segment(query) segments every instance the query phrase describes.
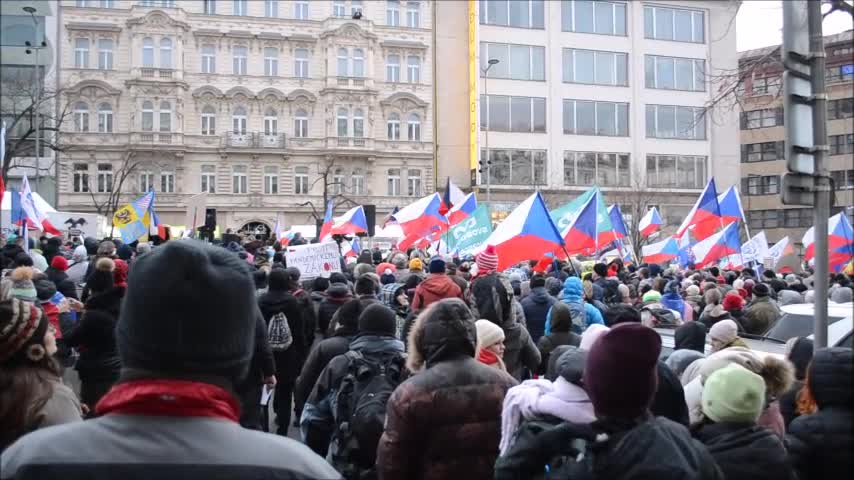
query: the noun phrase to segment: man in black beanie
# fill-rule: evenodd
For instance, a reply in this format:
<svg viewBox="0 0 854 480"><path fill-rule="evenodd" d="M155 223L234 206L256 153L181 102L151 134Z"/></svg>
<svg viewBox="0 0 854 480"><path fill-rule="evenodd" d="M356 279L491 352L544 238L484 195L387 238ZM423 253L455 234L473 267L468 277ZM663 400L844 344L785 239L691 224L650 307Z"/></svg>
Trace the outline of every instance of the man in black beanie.
<svg viewBox="0 0 854 480"><path fill-rule="evenodd" d="M376 447L384 425L366 425L355 420L342 427L353 415L369 390L373 398L387 400L393 390L406 379L404 344L395 337L396 325L396 314L383 304L370 304L363 312L358 319L359 333L350 344L349 352L333 359L320 376L303 410L301 421L302 438L308 446L320 454L330 452L333 466L347 478L362 478L374 468ZM362 447L357 450L351 447L354 443ZM381 404L380 408L385 414L385 406Z"/></svg>
<svg viewBox="0 0 854 480"><path fill-rule="evenodd" d="M223 478L257 479L264 478L337 479L341 476L317 455L295 441L242 428L238 423L240 406L231 389L246 376L253 353L256 308L253 282L246 265L227 251L190 240L167 243L135 261L115 333L122 366L121 380L93 407L100 419L39 430L25 436L2 453L2 478L29 479L69 477L80 478L137 478L148 477L192 479Z"/></svg>

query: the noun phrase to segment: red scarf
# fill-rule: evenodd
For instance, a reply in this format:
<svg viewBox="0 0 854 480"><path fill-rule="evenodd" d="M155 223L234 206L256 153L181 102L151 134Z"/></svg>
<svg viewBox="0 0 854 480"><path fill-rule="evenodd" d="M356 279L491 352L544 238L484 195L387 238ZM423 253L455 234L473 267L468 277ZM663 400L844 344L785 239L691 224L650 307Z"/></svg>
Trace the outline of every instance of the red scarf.
<svg viewBox="0 0 854 480"><path fill-rule="evenodd" d="M478 352L477 360L487 365L492 365L498 363L499 359L497 355L491 351L485 348L481 348L479 354Z"/></svg>
<svg viewBox="0 0 854 480"><path fill-rule="evenodd" d="M120 414L134 415L221 418L235 422L239 419L239 403L229 392L222 388L211 384L191 381L158 379L160 380L139 380L117 384L99 401L95 409L97 415Z"/></svg>

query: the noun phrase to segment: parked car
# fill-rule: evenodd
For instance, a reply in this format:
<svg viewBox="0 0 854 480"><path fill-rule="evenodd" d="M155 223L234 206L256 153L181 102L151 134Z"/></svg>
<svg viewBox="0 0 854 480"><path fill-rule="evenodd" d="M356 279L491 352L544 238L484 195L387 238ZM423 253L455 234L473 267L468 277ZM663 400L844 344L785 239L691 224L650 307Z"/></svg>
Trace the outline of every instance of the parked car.
<svg viewBox="0 0 854 480"><path fill-rule="evenodd" d="M785 358L785 342L770 338L766 338L742 334L741 337L748 347L763 356L768 355L772 355L781 358ZM661 358L668 356L672 353L675 345L674 333L676 329L666 328L655 328L654 330L660 335L662 342ZM708 356L711 352L711 344L707 335L705 353Z"/></svg>
<svg viewBox="0 0 854 480"><path fill-rule="evenodd" d="M812 337L814 332L815 304L794 304L781 307L783 314L762 337L786 342L785 341L794 337ZM846 346L851 347L852 317L854 317L854 303L842 303L828 302L828 346Z"/></svg>

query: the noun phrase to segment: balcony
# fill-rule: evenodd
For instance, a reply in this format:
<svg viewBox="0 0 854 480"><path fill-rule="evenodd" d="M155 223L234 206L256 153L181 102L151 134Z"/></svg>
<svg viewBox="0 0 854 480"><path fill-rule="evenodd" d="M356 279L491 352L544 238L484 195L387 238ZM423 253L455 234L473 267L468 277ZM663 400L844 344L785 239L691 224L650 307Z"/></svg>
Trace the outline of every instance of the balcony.
<svg viewBox="0 0 854 480"><path fill-rule="evenodd" d="M140 67L132 69L132 77L135 77L141 80L149 81L153 80L168 81L182 81L183 79L181 73L183 71L170 68L146 67Z"/></svg>
<svg viewBox="0 0 854 480"><path fill-rule="evenodd" d="M225 143L226 147L239 148L251 148L264 149L277 148L281 149L286 147L286 139L284 133L277 133L269 134L261 132L226 132Z"/></svg>
<svg viewBox="0 0 854 480"><path fill-rule="evenodd" d="M131 143L136 144L151 144L166 145L179 144L182 142L180 138L181 134L169 132L140 132L131 134Z"/></svg>
<svg viewBox="0 0 854 480"><path fill-rule="evenodd" d="M326 148L359 148L357 149L373 148L373 139L362 137L326 137Z"/></svg>

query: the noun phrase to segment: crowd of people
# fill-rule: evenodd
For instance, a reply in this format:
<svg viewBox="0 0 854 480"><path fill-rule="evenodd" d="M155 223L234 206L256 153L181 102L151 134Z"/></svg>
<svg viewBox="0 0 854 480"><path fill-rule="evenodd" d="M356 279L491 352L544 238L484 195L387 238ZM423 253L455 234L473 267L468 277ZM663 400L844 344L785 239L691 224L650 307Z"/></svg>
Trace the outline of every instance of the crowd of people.
<svg viewBox="0 0 854 480"><path fill-rule="evenodd" d="M741 272L596 262L588 272L576 260L534 259L502 272L492 246L468 260L413 251L365 250L330 276L306 279L288 263L278 242L228 242L214 246L190 238L157 245L92 239L64 244L55 237L24 245L21 238L1 239L0 263L0 479L86 478L495 479L825 479L854 468L854 359L850 348L814 348L809 337L786 338L785 357L750 347L750 339L764 334L781 318L781 305L819 301L852 302L852 277L831 275L828 299L814 299L815 276L745 268ZM66 384L74 369L81 385Z"/></svg>

